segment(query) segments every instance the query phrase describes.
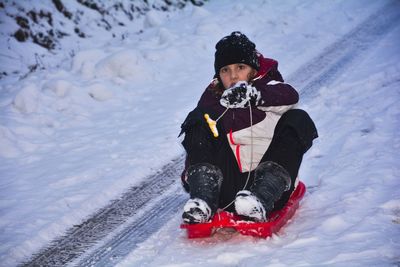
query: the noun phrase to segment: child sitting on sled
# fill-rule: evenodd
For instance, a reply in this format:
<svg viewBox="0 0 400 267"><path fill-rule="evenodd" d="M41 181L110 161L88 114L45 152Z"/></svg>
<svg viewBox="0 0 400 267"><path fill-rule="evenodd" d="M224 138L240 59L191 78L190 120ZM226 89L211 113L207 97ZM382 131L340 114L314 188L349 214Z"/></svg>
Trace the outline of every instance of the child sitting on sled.
<svg viewBox="0 0 400 267"><path fill-rule="evenodd" d="M312 141L318 136L314 123L305 111L294 108L300 97L293 87L285 83L278 69L278 62L272 59L266 58L256 50L256 45L240 32L234 32L219 41L216 45L214 68L215 76L201 97L196 108L190 112L182 125L182 132L186 134L182 143L187 153L185 170L182 175L183 186L190 194L190 198L185 205L182 216L185 223L191 224L208 222L219 208L233 212L250 220L260 222L266 221L270 212L283 208L296 186L296 181L303 155L312 145Z"/></svg>

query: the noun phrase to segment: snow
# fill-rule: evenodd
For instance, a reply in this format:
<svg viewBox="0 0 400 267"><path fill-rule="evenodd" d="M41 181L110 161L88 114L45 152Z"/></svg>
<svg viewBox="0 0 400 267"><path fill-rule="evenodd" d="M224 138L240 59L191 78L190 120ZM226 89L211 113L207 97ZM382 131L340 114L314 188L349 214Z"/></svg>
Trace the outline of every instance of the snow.
<svg viewBox="0 0 400 267"><path fill-rule="evenodd" d="M90 20L90 16L84 19L91 31L91 39L61 42L62 52L43 57L45 69L39 69L23 78L11 74L0 80L0 217L0 266L16 266L72 226L80 223L88 216L183 152L177 136L186 114L194 107L213 74L214 45L221 38L236 30L244 32L265 56L277 59L283 76L287 77L305 63L310 61L326 47L348 32L390 1L339 0L335 1L247 1L211 1L202 7L188 6L182 10L167 13L152 11L140 20L133 20L132 31L124 38L112 40ZM400 30L398 25L358 59L355 65L318 91L315 96L302 98L299 106L308 111L316 123L320 136L305 157L300 172L300 176L309 189L296 216L279 234L264 240L232 234L220 234L208 239L188 240L180 228L180 212L159 231L144 242L117 266L395 266L400 264L400 193L399 168L400 84L400 49L398 45ZM1 46L10 55L0 65L2 70L25 68L40 49L29 43L10 42ZM1 32L16 28L8 19ZM143 30L140 34L133 34L139 27Z"/></svg>

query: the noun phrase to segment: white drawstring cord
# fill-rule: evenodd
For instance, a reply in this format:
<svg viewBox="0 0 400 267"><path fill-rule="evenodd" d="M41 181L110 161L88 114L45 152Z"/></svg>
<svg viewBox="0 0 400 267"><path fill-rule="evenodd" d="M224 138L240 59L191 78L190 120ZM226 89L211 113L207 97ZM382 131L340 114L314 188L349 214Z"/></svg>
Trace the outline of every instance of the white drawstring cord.
<svg viewBox="0 0 400 267"><path fill-rule="evenodd" d="M250 121L250 125L251 143L251 149L250 162L250 166L247 179L245 185L242 190L244 190L246 187L249 181L251 170L252 172L253 158L253 132L252 128L253 126L252 113L251 104L249 101L249 105Z"/></svg>
<svg viewBox="0 0 400 267"><path fill-rule="evenodd" d="M215 120L217 122L222 118L229 109L229 107L227 107L223 113Z"/></svg>
<svg viewBox="0 0 400 267"><path fill-rule="evenodd" d="M249 101L250 124L251 142L251 149L250 162L250 166L247 177L246 182L242 190L244 190L246 187L249 181L252 168L253 160L253 132L252 128L253 126L252 113L251 104ZM235 199L233 199L230 203L223 208L221 209L224 210L228 207L233 203L234 203ZM229 106L224 112L216 121L218 121L226 112L229 108Z"/></svg>

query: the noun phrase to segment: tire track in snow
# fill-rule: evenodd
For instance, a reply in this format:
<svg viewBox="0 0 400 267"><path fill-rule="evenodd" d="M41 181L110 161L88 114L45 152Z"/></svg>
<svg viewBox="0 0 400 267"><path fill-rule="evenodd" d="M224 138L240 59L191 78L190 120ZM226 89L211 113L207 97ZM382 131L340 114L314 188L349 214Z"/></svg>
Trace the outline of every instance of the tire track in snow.
<svg viewBox="0 0 400 267"><path fill-rule="evenodd" d="M157 201L157 205L153 206L149 212L146 212L132 222L114 237L100 247L96 249L86 257L81 257L84 259L78 259L79 263L75 265L84 267L91 266L101 267L113 266L123 259L136 248L140 244L160 229L180 210L184 203L188 198L187 194L183 192L179 185L170 191L164 193L168 196L166 196Z"/></svg>
<svg viewBox="0 0 400 267"><path fill-rule="evenodd" d="M148 205L161 204L149 202L152 200L165 193L179 179L184 161L184 157L182 155L168 164L167 164L156 173L144 179L143 183L130 189L119 198L113 201L108 205L101 209L92 216L79 225L74 226L67 231L65 235L58 238L53 241L45 248L34 255L30 261L22 264L22 266L63 266L73 261L99 242L138 213ZM178 198L173 206L178 206L180 203ZM154 215L156 209L153 206L152 212Z"/></svg>
<svg viewBox="0 0 400 267"><path fill-rule="evenodd" d="M378 42L381 38L392 30L400 23L400 1L392 1L386 5L369 17L344 36L326 48L317 56L302 66L288 78L289 83L299 90L301 98L306 100L316 96L322 86L326 86L333 82L339 75L345 73L348 68L352 66L366 51Z"/></svg>
<svg viewBox="0 0 400 267"><path fill-rule="evenodd" d="M64 266L68 263L75 263L80 266L106 266L115 265L155 232L177 212L187 197L183 194L176 191L172 194L165 193L173 184L177 185L177 181L184 161L183 156L164 166L158 173L151 176L142 184L131 189L119 199L114 201L80 225L69 230L66 235L57 239L51 243L49 247L43 250L33 257L31 261L24 264L28 266ZM302 66L287 79L295 88L299 88L301 97L306 100L316 96L322 86L327 86L354 64L362 55L366 51L379 41L382 37L393 29L400 22L400 1L393 1L388 4L370 16L346 35L325 49L316 57ZM146 214L137 216L132 222L126 223L129 219L140 213L140 209L146 210ZM146 208L146 203L157 196L161 196L156 202ZM113 232L119 232L111 238L104 242ZM104 244L98 245L102 240Z"/></svg>

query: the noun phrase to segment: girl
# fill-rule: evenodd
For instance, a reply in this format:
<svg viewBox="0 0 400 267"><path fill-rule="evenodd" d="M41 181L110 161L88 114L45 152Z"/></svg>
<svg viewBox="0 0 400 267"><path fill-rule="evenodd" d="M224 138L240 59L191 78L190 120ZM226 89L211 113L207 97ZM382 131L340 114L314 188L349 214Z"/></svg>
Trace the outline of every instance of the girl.
<svg viewBox="0 0 400 267"><path fill-rule="evenodd" d="M296 186L296 181L303 154L311 147L313 139L318 136L314 123L305 111L298 109L293 109L299 97L295 89L284 81L277 67L277 61L263 57L256 49L256 45L240 32L234 32L219 41L216 45L214 68L215 72L214 78L201 97L196 108L190 112L182 125L182 132L186 134L182 143L187 153L185 170L182 175L183 186L190 194L190 198L184 206L183 219L185 223L203 223L210 220L218 208L237 213L247 219L255 221L265 221L271 211L283 208Z"/></svg>

